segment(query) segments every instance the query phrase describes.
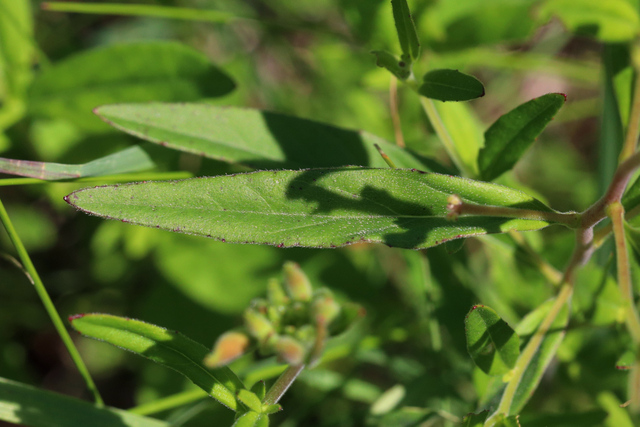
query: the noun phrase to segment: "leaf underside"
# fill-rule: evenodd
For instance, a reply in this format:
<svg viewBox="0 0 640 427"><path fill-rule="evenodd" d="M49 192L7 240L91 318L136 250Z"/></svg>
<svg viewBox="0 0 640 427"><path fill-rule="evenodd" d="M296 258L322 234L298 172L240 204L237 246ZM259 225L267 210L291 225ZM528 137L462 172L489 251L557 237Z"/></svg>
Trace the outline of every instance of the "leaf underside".
<svg viewBox="0 0 640 427"><path fill-rule="evenodd" d="M340 168L291 171L281 170L163 182L149 182L98 187L79 190L65 197L66 201L85 213L135 224L189 234L204 236L231 243L271 244L281 247L337 247L360 242L383 243L390 246L415 249L430 247L453 239L512 230L523 231L539 229L550 224L544 221L490 217L461 217L454 221L447 220L447 196L456 194L466 201L481 204L550 211L545 205L522 192L498 185L451 176L405 169Z"/></svg>

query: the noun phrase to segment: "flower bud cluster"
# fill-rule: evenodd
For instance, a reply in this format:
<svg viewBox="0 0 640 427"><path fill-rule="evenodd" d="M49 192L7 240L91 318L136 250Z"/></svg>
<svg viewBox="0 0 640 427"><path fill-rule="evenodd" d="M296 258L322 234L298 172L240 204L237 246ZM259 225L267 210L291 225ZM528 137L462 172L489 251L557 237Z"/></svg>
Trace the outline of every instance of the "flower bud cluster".
<svg viewBox="0 0 640 427"><path fill-rule="evenodd" d="M255 299L243 313L244 326L238 330L228 332L220 336L204 361L207 366L214 368L226 365L244 354L251 348L257 348L261 355L277 355L279 359L290 365L314 364L319 360L327 339L341 333L363 314L363 309L359 306L349 303L338 303L328 288L313 289L307 276L295 262L286 262L283 267L283 280L271 279L267 284L267 298Z"/></svg>

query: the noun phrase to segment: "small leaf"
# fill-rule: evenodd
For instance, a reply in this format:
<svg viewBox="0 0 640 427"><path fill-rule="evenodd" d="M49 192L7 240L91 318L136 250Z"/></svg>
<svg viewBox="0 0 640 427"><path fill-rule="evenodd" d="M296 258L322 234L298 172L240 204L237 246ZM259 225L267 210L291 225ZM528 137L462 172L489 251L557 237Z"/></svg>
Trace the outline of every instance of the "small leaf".
<svg viewBox="0 0 640 427"><path fill-rule="evenodd" d="M370 412L373 415L382 415L391 412L404 398L406 394L406 388L400 384L396 384L396 385L387 390L371 405Z"/></svg>
<svg viewBox="0 0 640 427"><path fill-rule="evenodd" d="M205 347L178 333L157 326L132 319L103 314L84 314L72 316L68 319L75 330L86 336L106 342L150 359L155 362L177 371L186 377L219 402L233 410L237 408L235 392L244 388L243 384L231 370L224 368L209 370L202 363L208 352Z"/></svg>
<svg viewBox="0 0 640 427"><path fill-rule="evenodd" d="M513 167L519 159L553 118L566 101L566 96L562 94L551 93L529 101L517 107L499 118L485 133L485 146L479 151L478 164L482 178L487 181L491 181Z"/></svg>
<svg viewBox="0 0 640 427"><path fill-rule="evenodd" d="M145 103L108 105L97 108L95 112L109 124L134 136L171 148L231 163L238 163L259 169L270 169L324 167L355 165L378 167L388 167L373 144L378 144L394 161L398 167L445 172L442 167L369 133L350 130L295 117L258 110L198 104Z"/></svg>
<svg viewBox="0 0 640 427"><path fill-rule="evenodd" d="M237 397L244 405L252 411L259 413L261 413L262 409L262 404L260 399L257 395L250 391L245 389L243 389L238 391Z"/></svg>
<svg viewBox="0 0 640 427"><path fill-rule="evenodd" d="M477 366L489 375L502 375L508 372L514 367L519 355L519 338L513 329L505 322L499 316L493 309L483 306L474 306L465 319L465 328L467 340L467 349Z"/></svg>
<svg viewBox="0 0 640 427"><path fill-rule="evenodd" d="M640 29L640 19L637 8L626 0L548 0L541 5L539 10L540 16L544 19L548 19L552 16L556 16L572 31L580 35L593 36L604 42L624 42L632 40L638 33Z"/></svg>
<svg viewBox="0 0 640 427"><path fill-rule="evenodd" d="M477 414L471 413L466 415L463 420L463 427L483 427L484 423L488 416L489 412L485 410Z"/></svg>
<svg viewBox="0 0 640 427"><path fill-rule="evenodd" d="M512 230L524 231L538 229L550 225L546 221L478 216L467 216L451 222L447 218L447 196L455 193L464 200L478 204L550 211L544 204L519 191L498 185L451 176L400 169L345 168L292 171L268 171L167 182L150 182L97 187L77 191L67 196L66 201L84 212L140 225L209 237L228 242L314 247L337 247L359 242L377 242L404 248L426 248L453 239Z"/></svg>
<svg viewBox="0 0 640 427"><path fill-rule="evenodd" d="M246 413L236 420L232 427L268 427L269 423L268 415L251 411Z"/></svg>
<svg viewBox="0 0 640 427"><path fill-rule="evenodd" d="M630 370L636 362L636 354L633 350L628 350L617 360L615 368L619 370Z"/></svg>
<svg viewBox="0 0 640 427"><path fill-rule="evenodd" d="M411 75L411 71L407 62L403 61L392 54L388 52L384 51L372 51L371 53L376 56L376 65L382 68L385 68L399 79L401 80L405 80Z"/></svg>
<svg viewBox="0 0 640 427"><path fill-rule="evenodd" d="M416 427L426 425L428 420L432 420L439 417L433 410L414 407L404 407L383 415L383 416L374 418L376 422L371 424L377 427Z"/></svg>
<svg viewBox="0 0 640 427"><path fill-rule="evenodd" d="M419 58L420 52L420 43L417 34L416 28L409 8L406 0L392 0L392 11L399 40L403 54L407 59L416 60Z"/></svg>
<svg viewBox="0 0 640 427"><path fill-rule="evenodd" d="M88 130L102 131L108 128L91 114L92 109L104 104L120 102L167 101L193 101L205 98L222 96L232 91L236 85L229 77L210 62L206 56L186 46L172 42L141 42L114 45L83 52L68 58L42 71L34 80L29 93L31 113L40 116L65 118Z"/></svg>
<svg viewBox="0 0 640 427"><path fill-rule="evenodd" d="M257 395L261 402L263 400L266 394L266 386L265 381L262 380L257 382L252 386L251 391L253 393Z"/></svg>
<svg viewBox="0 0 640 427"><path fill-rule="evenodd" d="M131 412L109 407L100 408L86 401L32 387L28 385L0 378L0 421L32 427L73 426L112 427L170 427L169 423L159 420L138 415Z"/></svg>
<svg viewBox="0 0 640 427"><path fill-rule="evenodd" d="M278 412L282 411L282 406L278 404L269 404L267 405L263 405L262 409L262 413L268 415Z"/></svg>
<svg viewBox="0 0 640 427"><path fill-rule="evenodd" d="M521 427L521 425L519 421L519 416L515 415L516 416L506 416L502 414L500 414L495 420L494 427Z"/></svg>
<svg viewBox="0 0 640 427"><path fill-rule="evenodd" d="M472 76L450 69L437 69L424 74L423 83L419 88L418 93L426 97L442 101L465 101L481 97L485 95L484 86L479 80Z"/></svg>
<svg viewBox="0 0 640 427"><path fill-rule="evenodd" d="M108 175L140 171L153 168L155 165L146 152L136 145L124 150L84 164L76 165L7 159L0 157L0 173L10 174L46 180L55 180Z"/></svg>

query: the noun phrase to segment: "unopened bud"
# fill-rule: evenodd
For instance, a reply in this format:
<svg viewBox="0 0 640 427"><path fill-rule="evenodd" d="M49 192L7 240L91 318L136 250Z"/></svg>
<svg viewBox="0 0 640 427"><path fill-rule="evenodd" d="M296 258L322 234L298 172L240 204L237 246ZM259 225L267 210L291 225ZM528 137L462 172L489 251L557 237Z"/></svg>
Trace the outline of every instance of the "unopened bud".
<svg viewBox="0 0 640 427"><path fill-rule="evenodd" d="M275 330L273 325L263 314L252 308L248 308L244 313L245 326L252 336L262 343L266 341L271 336L275 334Z"/></svg>
<svg viewBox="0 0 640 427"><path fill-rule="evenodd" d="M311 299L313 291L309 279L301 269L297 263L291 262L286 262L283 268L285 279L285 285L291 298L298 301L308 301Z"/></svg>
<svg viewBox="0 0 640 427"><path fill-rule="evenodd" d="M446 208L448 212L447 215L447 219L456 220L461 213L462 209L462 205L463 203L460 197L456 195L450 195L447 199L447 204Z"/></svg>
<svg viewBox="0 0 640 427"><path fill-rule="evenodd" d="M271 278L268 282L267 289L267 293L269 302L274 305L284 305L289 302L289 298L286 294L279 280L275 278Z"/></svg>
<svg viewBox="0 0 640 427"><path fill-rule="evenodd" d="M323 295L316 295L313 301L311 310L316 323L324 325L328 325L337 317L340 312L340 305L335 300L331 293L329 292Z"/></svg>
<svg viewBox="0 0 640 427"><path fill-rule="evenodd" d="M280 358L290 365L298 366L304 363L307 352L304 346L298 341L292 337L288 336L283 336L278 339L275 348L276 348L276 352Z"/></svg>
<svg viewBox="0 0 640 427"><path fill-rule="evenodd" d="M206 356L203 363L210 368L216 368L227 365L244 354L248 347L250 342L249 338L243 333L234 331L230 331L220 336L217 340L211 353Z"/></svg>

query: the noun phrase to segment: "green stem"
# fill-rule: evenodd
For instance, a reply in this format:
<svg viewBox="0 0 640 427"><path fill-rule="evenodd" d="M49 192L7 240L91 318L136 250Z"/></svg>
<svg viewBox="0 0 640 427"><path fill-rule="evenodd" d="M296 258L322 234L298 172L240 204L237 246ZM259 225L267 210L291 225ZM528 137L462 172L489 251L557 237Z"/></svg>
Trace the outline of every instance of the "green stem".
<svg viewBox="0 0 640 427"><path fill-rule="evenodd" d="M0 220L3 224L9 237L15 248L24 268L28 274L28 277L34 286L36 291L71 357L85 381L87 387L92 394L95 402L98 407L103 407L103 401L80 355L62 321L39 276L27 252L12 223L4 206L0 199Z"/></svg>
<svg viewBox="0 0 640 427"><path fill-rule="evenodd" d="M263 401L264 404L277 404L279 401L293 383L297 377L302 371L306 365L302 364L295 366L289 366L280 376L267 392Z"/></svg>

